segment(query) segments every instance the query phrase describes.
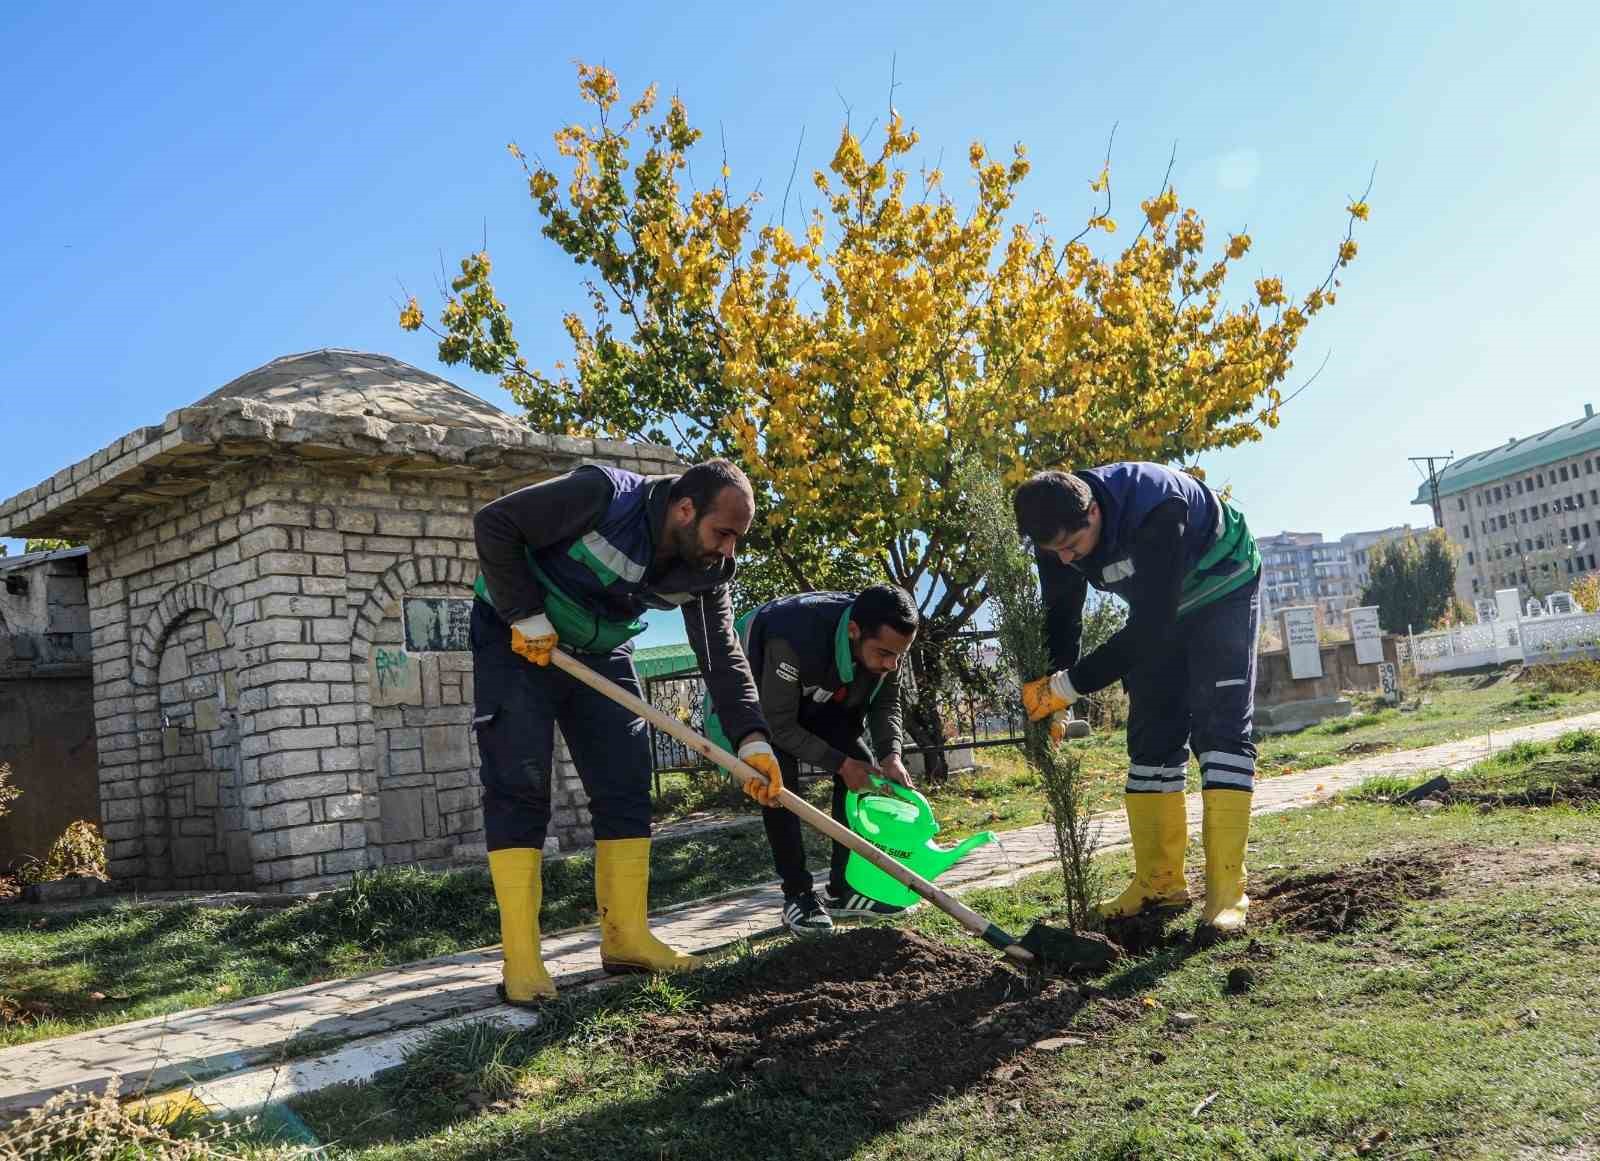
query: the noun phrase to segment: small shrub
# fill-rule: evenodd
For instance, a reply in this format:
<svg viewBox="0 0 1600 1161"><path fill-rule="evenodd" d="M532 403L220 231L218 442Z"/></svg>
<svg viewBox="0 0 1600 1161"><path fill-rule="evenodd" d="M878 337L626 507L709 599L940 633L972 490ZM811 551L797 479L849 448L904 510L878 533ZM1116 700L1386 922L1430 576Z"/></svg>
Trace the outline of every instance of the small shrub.
<svg viewBox="0 0 1600 1161"><path fill-rule="evenodd" d="M108 879L108 865L105 841L95 823L80 819L71 823L55 841L43 861L33 860L25 865L20 876L23 882L29 884L58 881L70 877L93 877L103 881Z"/></svg>
<svg viewBox="0 0 1600 1161"><path fill-rule="evenodd" d="M1600 748L1600 733L1587 730L1569 731L1560 736L1554 744L1555 750L1566 754L1590 752Z"/></svg>
<svg viewBox="0 0 1600 1161"><path fill-rule="evenodd" d="M249 1140L253 1122L214 1122L186 1110L140 1109L138 1102L123 1104L119 1099L119 1081L113 1076L104 1094L90 1094L71 1089L55 1095L0 1130L0 1157L8 1161L129 1161L140 1158L158 1158L162 1161L192 1161L249 1156L259 1158L301 1156L304 1152L270 1148Z"/></svg>
<svg viewBox="0 0 1600 1161"><path fill-rule="evenodd" d="M10 813L11 803L23 793L22 789L11 784L10 779L12 775L11 767L7 764L0 762L0 819Z"/></svg>

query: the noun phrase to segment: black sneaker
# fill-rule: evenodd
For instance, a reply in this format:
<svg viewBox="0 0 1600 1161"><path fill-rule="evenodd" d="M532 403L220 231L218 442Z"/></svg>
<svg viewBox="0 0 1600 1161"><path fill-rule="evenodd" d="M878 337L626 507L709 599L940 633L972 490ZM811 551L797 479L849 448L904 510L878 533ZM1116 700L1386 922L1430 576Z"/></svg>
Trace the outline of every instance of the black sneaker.
<svg viewBox="0 0 1600 1161"><path fill-rule="evenodd" d="M835 919L852 919L856 918L875 919L887 918L901 914L909 909L884 904L859 893L849 892L837 897L829 887L825 892L823 905L828 915Z"/></svg>
<svg viewBox="0 0 1600 1161"><path fill-rule="evenodd" d="M782 912L782 925L796 936L812 937L830 934L833 929L833 923L828 913L818 901L813 891L799 897L785 900Z"/></svg>

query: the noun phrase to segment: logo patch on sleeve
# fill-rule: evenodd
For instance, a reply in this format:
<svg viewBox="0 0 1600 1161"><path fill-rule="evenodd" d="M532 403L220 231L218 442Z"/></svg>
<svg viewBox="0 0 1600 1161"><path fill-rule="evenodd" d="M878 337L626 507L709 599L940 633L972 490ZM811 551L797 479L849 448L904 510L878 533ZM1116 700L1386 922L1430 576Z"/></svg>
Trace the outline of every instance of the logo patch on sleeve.
<svg viewBox="0 0 1600 1161"><path fill-rule="evenodd" d="M790 682L794 682L798 681L798 672L796 668L793 664L786 662L780 662L777 668L777 674L780 679Z"/></svg>

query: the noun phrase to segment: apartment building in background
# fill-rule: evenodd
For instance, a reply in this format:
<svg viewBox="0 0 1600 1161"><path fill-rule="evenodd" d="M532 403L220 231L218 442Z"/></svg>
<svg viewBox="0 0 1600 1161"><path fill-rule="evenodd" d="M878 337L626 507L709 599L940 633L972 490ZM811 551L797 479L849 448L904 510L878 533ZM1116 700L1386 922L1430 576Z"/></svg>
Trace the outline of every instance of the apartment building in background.
<svg viewBox="0 0 1600 1161"><path fill-rule="evenodd" d="M1312 605L1320 609L1325 624L1339 625L1346 609L1360 604L1361 594L1369 580L1372 551L1384 541L1412 534L1410 525L1377 530L1352 532L1330 542L1319 532L1286 532L1257 538L1263 561L1262 596L1263 618L1269 618L1285 607Z"/></svg>
<svg viewBox="0 0 1600 1161"><path fill-rule="evenodd" d="M1600 418L1587 403L1582 417L1528 437L1511 437L1505 444L1451 461L1437 476L1439 515L1447 536L1457 551L1457 595L1467 604L1505 588L1518 588L1524 596L1543 598L1552 592L1568 588L1577 575L1596 570L1600 557ZM1430 506L1434 500L1429 482L1423 481L1412 503Z"/></svg>

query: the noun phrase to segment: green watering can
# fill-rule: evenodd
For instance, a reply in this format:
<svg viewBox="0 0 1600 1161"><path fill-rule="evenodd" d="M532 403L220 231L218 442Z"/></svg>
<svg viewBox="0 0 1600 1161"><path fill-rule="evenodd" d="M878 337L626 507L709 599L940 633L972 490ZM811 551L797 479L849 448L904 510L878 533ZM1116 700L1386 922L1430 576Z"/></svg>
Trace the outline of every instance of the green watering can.
<svg viewBox="0 0 1600 1161"><path fill-rule="evenodd" d="M927 880L933 881L971 851L996 837L987 831L973 835L951 848L941 848L932 841L940 828L925 797L917 791L884 778L874 777L872 792L845 792L845 818L851 830ZM844 877L851 890L889 906L906 907L919 902L919 896L855 852L850 853Z"/></svg>

